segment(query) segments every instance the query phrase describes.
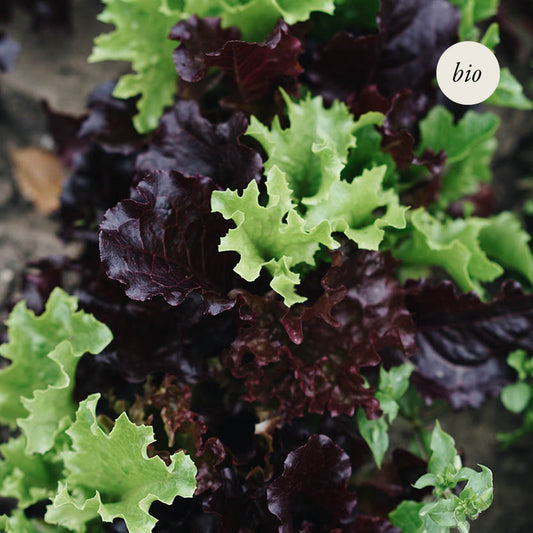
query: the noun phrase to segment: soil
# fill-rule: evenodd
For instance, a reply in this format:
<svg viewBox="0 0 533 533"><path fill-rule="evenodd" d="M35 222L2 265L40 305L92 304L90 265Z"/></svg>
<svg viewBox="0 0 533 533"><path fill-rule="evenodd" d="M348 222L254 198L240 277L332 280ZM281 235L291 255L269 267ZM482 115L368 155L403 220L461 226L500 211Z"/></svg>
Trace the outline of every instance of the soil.
<svg viewBox="0 0 533 533"><path fill-rule="evenodd" d="M27 262L55 254L76 255L77 245L66 245L56 236L57 224L52 218L39 214L18 192L9 164L8 147L49 146L52 142L46 132L41 102L45 98L54 109L76 114L83 112L87 95L94 85L116 77L127 70L127 66L115 63L87 64L86 59L90 53L93 37L107 29L95 19L101 8L97 0L76 0L74 4L74 20L71 32L52 31L36 34L29 31L30 21L21 11L4 31L23 45L15 71L0 76L0 319L4 320L10 303L16 300L20 286L20 274ZM529 521L529 506L533 504L533 436L525 439L518 445L506 451L499 446L495 432L516 429L521 419L505 411L498 400L489 400L481 410L451 414L441 417L442 426L454 436L458 445L464 449L467 464L474 467L478 462L493 469L496 489L493 507L472 524L472 533L523 533L532 530ZM499 133L500 149L494 165L497 208L513 208L523 193L521 187L533 167L533 122L531 112L501 111L502 125Z"/></svg>

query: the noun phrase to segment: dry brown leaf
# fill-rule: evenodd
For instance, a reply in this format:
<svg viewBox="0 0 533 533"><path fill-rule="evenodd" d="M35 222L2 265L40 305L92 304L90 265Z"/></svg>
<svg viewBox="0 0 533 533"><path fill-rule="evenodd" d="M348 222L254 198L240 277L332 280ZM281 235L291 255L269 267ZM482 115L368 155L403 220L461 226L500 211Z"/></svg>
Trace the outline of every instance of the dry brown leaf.
<svg viewBox="0 0 533 533"><path fill-rule="evenodd" d="M19 189L24 198L32 202L38 211L46 214L50 214L59 207L59 200L65 175L65 171L59 158L53 154L37 147L31 147L20 149L10 149L10 158L12 163L14 176Z"/></svg>

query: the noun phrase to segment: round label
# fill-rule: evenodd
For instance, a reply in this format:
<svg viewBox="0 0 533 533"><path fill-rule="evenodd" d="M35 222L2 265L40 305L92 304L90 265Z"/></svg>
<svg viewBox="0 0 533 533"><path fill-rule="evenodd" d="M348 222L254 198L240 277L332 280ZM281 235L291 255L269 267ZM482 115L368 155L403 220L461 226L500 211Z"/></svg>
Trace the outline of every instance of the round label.
<svg viewBox="0 0 533 533"><path fill-rule="evenodd" d="M491 50L482 44L471 41L464 41L453 45L446 50L439 59L436 72L438 85L447 98L458 104L467 105L473 105L481 103L491 96L498 86L500 75L500 68L497 58Z"/></svg>

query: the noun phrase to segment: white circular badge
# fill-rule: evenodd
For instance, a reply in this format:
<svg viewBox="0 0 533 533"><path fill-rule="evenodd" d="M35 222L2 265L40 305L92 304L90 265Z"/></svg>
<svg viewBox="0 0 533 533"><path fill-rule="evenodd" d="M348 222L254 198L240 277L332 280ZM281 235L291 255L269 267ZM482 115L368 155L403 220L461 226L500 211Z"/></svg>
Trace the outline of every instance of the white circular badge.
<svg viewBox="0 0 533 533"><path fill-rule="evenodd" d="M500 68L497 58L491 50L482 44L471 41L465 41L454 44L443 53L438 62L436 73L438 85L447 98L459 104L466 105L473 105L481 103L490 97L497 88L500 77Z"/></svg>

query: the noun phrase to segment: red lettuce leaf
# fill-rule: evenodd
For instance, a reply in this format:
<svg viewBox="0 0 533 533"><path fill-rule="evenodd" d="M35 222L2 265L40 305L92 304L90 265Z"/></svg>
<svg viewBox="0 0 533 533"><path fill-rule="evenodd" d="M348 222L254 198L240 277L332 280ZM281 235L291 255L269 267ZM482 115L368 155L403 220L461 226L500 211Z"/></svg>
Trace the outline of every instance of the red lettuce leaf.
<svg viewBox="0 0 533 533"><path fill-rule="evenodd" d="M205 53L216 51L228 41L238 40L241 32L233 26L222 30L220 19L211 17L203 18L194 15L189 18L178 23L173 27L169 36L170 39L180 41L180 45L174 50L173 57L177 72L184 81L192 83L200 81L204 77L207 67Z"/></svg>
<svg viewBox="0 0 533 533"><path fill-rule="evenodd" d="M344 523L348 522L356 504L355 494L346 488L352 472L349 456L325 435L314 435L302 446L288 454L284 464L284 472L270 484L267 490L268 508L282 522L278 529L279 533L289 533L317 525L326 532L336 528L341 529Z"/></svg>
<svg viewBox="0 0 533 533"><path fill-rule="evenodd" d="M112 91L117 83L109 82L98 86L90 93L88 100L89 114L78 117L54 111L45 104L45 113L48 129L54 140L56 151L66 166L70 168L70 173L64 183L60 201L60 217L62 224L61 236L69 240L76 239L97 243L97 227L100 223L106 210L114 206L122 199L127 197L135 175L134 166L137 153L146 143L146 139L138 135L133 127L132 118L135 112L135 99L122 100L112 97Z"/></svg>
<svg viewBox="0 0 533 533"><path fill-rule="evenodd" d="M506 282L498 296L490 302L482 302L475 293L457 294L451 282L443 282L435 287L423 280L408 283L406 290L406 305L413 315L417 328L416 338L419 350L414 360L417 365L417 371L413 378L421 393L428 399L446 398L454 408L479 407L487 397L496 396L512 375L506 361L507 354L516 349L533 350L533 295L525 294L517 282Z"/></svg>
<svg viewBox="0 0 533 533"><path fill-rule="evenodd" d="M434 78L437 62L444 51L458 40L458 28L460 17L458 9L445 0L409 0L401 2L394 0L382 0L378 21L382 45L378 79L379 87L387 94L393 94L404 88L412 88L422 86Z"/></svg>
<svg viewBox="0 0 533 533"><path fill-rule="evenodd" d="M354 531L358 533L402 533L398 529L391 524L388 520L382 518L359 515L354 525Z"/></svg>
<svg viewBox="0 0 533 533"><path fill-rule="evenodd" d="M342 413L353 414L356 408L362 406L370 417L377 416L380 408L371 388L366 388L359 370L363 367L376 365L380 362L379 349L398 347L407 355L414 351L414 325L404 305L402 288L392 276L394 263L389 254L350 250L332 252L332 267L322 280L323 294L312 306L295 306L289 311L271 291L261 298L240 290L233 293L239 298L242 326L236 339L223 360L235 377L243 379L247 390L246 399L268 405L276 404L282 418L287 419L303 415L305 411L321 413L327 408L334 416Z"/></svg>
<svg viewBox="0 0 533 533"><path fill-rule="evenodd" d="M173 109L163 115L159 129L153 134L148 151L139 155L136 165L138 172L142 175L156 170L174 170L186 176L199 175L210 178L219 186L225 188L244 188L252 179L260 180L262 161L260 155L252 149L239 143L240 136L246 132L249 123L243 114L237 112L226 122L215 125L201 116L198 104L193 101L178 101Z"/></svg>
<svg viewBox="0 0 533 533"><path fill-rule="evenodd" d="M75 239L93 243L98 243L97 228L103 218L106 211L122 199L128 196L133 179L136 154L127 155L109 152L96 143L92 143L89 148L75 157L73 168L66 180L60 198L60 217L62 224L61 236L69 241Z"/></svg>
<svg viewBox="0 0 533 533"><path fill-rule="evenodd" d="M204 177L186 177L175 171L155 171L140 182L130 199L124 200L107 212L100 227L100 253L109 277L126 285L126 293L132 300L145 301L161 295L170 305L178 306L192 293L200 295L202 299L202 308L205 313L216 315L234 306L234 301L225 295L229 289L236 258L233 253L218 253L219 239L228 231L228 224L220 215L211 212L210 205L211 192L217 187L211 179Z"/></svg>
<svg viewBox="0 0 533 533"><path fill-rule="evenodd" d="M281 20L263 43L251 43L243 41L227 41L220 50L208 53L205 57L205 62L208 67L219 67L233 83L234 87L231 93L239 96L235 100L250 102L264 98L271 98L277 87L282 86L289 92L295 93L298 87L297 76L304 71L297 60L303 46L300 40L291 35L289 27Z"/></svg>

